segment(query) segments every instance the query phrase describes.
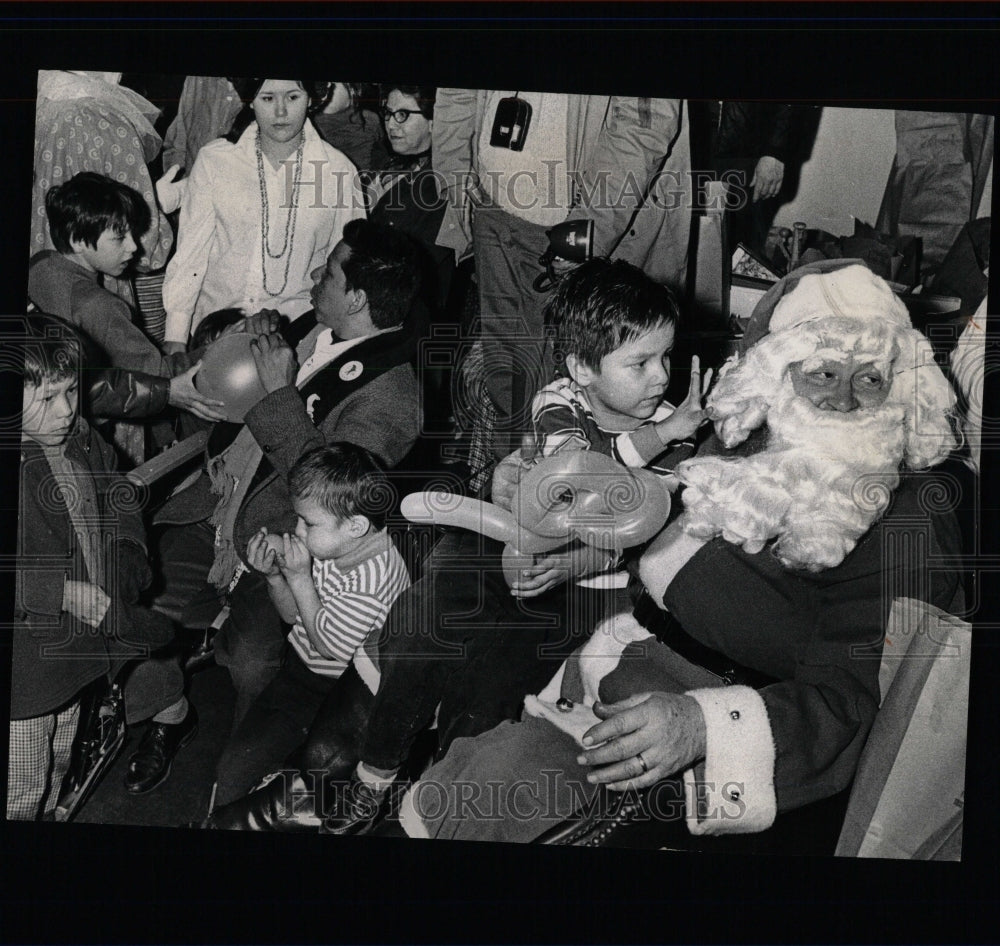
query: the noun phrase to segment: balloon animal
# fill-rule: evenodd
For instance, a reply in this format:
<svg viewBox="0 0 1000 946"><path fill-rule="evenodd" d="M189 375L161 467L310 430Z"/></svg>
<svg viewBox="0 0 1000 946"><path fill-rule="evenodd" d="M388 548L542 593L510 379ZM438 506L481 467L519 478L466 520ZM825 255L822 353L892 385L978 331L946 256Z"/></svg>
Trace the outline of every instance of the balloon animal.
<svg viewBox="0 0 1000 946"><path fill-rule="evenodd" d="M404 497L400 509L411 522L452 526L475 531L504 544L503 568L508 584L513 582L520 567L533 562L533 556L567 545L574 540L610 551L642 544L658 533L666 521L670 507L669 493L659 477L648 470L625 467L608 457L591 451L572 451L545 458L523 471L514 494L510 512L494 504L445 492L418 492Z"/></svg>

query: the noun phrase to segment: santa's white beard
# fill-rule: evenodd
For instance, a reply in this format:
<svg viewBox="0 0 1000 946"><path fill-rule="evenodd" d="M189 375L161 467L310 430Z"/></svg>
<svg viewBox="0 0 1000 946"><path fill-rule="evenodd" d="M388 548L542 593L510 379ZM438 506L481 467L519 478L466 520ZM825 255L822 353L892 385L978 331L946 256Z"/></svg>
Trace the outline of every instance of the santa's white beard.
<svg viewBox="0 0 1000 946"><path fill-rule="evenodd" d="M848 412L822 411L794 393L790 379L785 379L780 395L768 413L769 442L764 452L741 458L712 457L696 458L682 463L676 472L684 485L682 526L690 534L705 538L720 536L754 554L774 538L774 552L786 567L817 571L838 565L886 508L899 479L898 470L904 454L904 410L886 403L879 409Z"/></svg>

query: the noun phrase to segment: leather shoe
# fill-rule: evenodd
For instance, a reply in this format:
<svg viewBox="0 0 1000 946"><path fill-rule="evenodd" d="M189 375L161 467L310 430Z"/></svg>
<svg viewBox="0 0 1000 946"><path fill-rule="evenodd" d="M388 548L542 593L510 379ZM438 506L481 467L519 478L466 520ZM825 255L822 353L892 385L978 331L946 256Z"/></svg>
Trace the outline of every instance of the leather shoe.
<svg viewBox="0 0 1000 946"><path fill-rule="evenodd" d="M341 782L335 795L332 809L323 820L319 833L341 836L357 836L367 834L389 814L395 801L399 800L405 785L401 782L395 782L380 791L362 781L355 772L346 784Z"/></svg>
<svg viewBox="0 0 1000 946"><path fill-rule="evenodd" d="M316 811L316 792L312 791L302 773L276 772L246 796L215 809L200 826L212 830L270 831L288 833L316 833L321 823L321 812Z"/></svg>
<svg viewBox="0 0 1000 946"><path fill-rule="evenodd" d="M198 727L198 717L193 705L189 705L187 715L180 723L172 724L151 722L136 751L130 758L124 784L128 794L140 794L149 792L161 784L169 775L172 761L177 752L195 737Z"/></svg>

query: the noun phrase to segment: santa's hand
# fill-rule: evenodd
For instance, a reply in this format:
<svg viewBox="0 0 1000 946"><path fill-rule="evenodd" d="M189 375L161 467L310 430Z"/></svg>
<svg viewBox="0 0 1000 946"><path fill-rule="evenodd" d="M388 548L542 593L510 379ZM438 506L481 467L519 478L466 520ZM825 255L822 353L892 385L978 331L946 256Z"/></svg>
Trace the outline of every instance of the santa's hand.
<svg viewBox="0 0 1000 946"><path fill-rule="evenodd" d="M187 188L187 179L175 181L181 167L179 164L174 164L158 179L155 185L156 196L162 210L168 214L173 212L179 208L186 194Z"/></svg>
<svg viewBox="0 0 1000 946"><path fill-rule="evenodd" d="M585 545L577 544L574 548L564 551L545 554L538 558L533 565L521 567L518 571L518 579L511 584L511 593L513 597L527 598L539 595L555 587L564 582L577 579L601 570L607 566L610 555L608 551Z"/></svg>
<svg viewBox="0 0 1000 946"><path fill-rule="evenodd" d="M577 763L596 767L586 776L589 783L607 785L610 790L621 791L631 788L644 788L689 767L704 756L706 739L704 717L699 705L692 697L680 694L658 692L637 694L615 704L594 703L594 712L603 721L590 729L583 737L584 744L597 746L578 755Z"/></svg>
<svg viewBox="0 0 1000 946"><path fill-rule="evenodd" d="M171 378L169 383L168 404L189 412L203 420L217 422L226 420L225 406L222 401L204 397L194 385L194 378L203 364L199 361L184 373Z"/></svg>
<svg viewBox="0 0 1000 946"><path fill-rule="evenodd" d="M784 163L773 156L765 155L758 160L750 185L753 189L753 202L769 199L777 195L781 187L784 171Z"/></svg>

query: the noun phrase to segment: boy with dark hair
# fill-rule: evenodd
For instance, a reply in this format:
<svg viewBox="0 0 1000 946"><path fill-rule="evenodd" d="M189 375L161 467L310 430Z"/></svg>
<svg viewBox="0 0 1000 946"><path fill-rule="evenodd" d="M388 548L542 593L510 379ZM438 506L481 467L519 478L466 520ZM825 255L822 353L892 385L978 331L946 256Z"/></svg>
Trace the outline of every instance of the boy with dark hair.
<svg viewBox="0 0 1000 946"><path fill-rule="evenodd" d="M127 270L149 223L149 211L139 194L127 186L94 172L83 172L46 192L45 205L51 238L56 249L35 254L29 266L29 296L38 307L76 325L101 348L110 365L171 377L191 367L197 359L189 355L164 356L133 322L128 303L102 286L101 276L119 277Z"/></svg>
<svg viewBox="0 0 1000 946"><path fill-rule="evenodd" d="M143 234L150 224L149 209L138 192L101 174L85 171L76 175L64 184L55 186L47 192L45 202L47 220L53 244L60 253L68 256L80 251L78 244L95 252L102 243L102 250L114 243L121 244L122 252L119 260L109 267L117 271L108 274L119 275L124 271L138 247L133 236Z"/></svg>
<svg viewBox="0 0 1000 946"><path fill-rule="evenodd" d="M363 679L377 672L370 653L392 603L410 585L406 566L385 531L385 516L391 491L381 463L369 451L345 441L307 452L290 470L287 482L298 521L294 533L270 534L263 527L248 543L247 560L255 570L266 576L270 598L284 621L292 626L284 659L279 672L248 710L219 760L216 800L222 805L245 795L262 776L281 764L302 740L327 694L352 661Z"/></svg>
<svg viewBox="0 0 1000 946"><path fill-rule="evenodd" d="M627 262L593 258L562 277L546 309L546 318L555 330L555 359L563 374L539 391L532 404L532 446L521 451L529 461L568 450L596 450L627 466L642 467L694 435L705 418L700 397L711 381L711 369L702 383L697 355L692 360L691 383L686 400L676 409L663 400L670 378L670 353L674 344L678 309L672 293Z"/></svg>
<svg viewBox="0 0 1000 946"><path fill-rule="evenodd" d="M170 641L174 635L168 621L136 605L139 594L151 581L139 511L128 498L134 492L114 470L114 453L78 414L81 342L73 328L51 315L38 313L26 321L24 336L13 343L24 351L24 378L8 784L7 819L26 820L52 816L68 764L79 715L81 690L103 675L111 675L124 661ZM143 694L141 681L126 682L126 714L131 721L169 710L183 717L188 708L182 692L161 695L170 705L165 710L160 695ZM190 740L196 725L192 713L184 732Z"/></svg>
<svg viewBox="0 0 1000 946"><path fill-rule="evenodd" d="M66 182L49 189L44 200L54 250L42 250L29 263L28 296L40 310L58 316L80 329L98 349L99 367L113 367L170 378L168 403L212 422L224 419L217 402L202 398L192 382L201 350L167 356L134 324L128 303L102 286L102 276L120 277L128 268L149 225L149 209L138 192L103 175L83 171Z"/></svg>

